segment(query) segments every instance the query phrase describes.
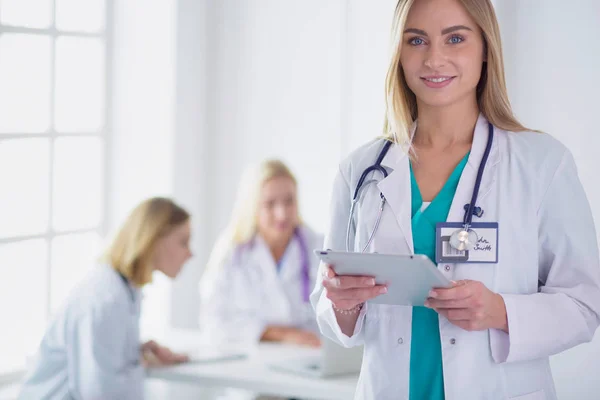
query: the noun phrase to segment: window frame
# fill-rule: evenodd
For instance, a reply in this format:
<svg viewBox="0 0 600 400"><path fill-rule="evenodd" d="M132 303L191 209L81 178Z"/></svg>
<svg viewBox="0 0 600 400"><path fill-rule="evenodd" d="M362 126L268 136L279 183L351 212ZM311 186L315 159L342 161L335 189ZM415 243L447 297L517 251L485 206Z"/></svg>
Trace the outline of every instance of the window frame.
<svg viewBox="0 0 600 400"><path fill-rule="evenodd" d="M111 173L110 166L111 152L113 89L112 91L113 74L112 63L113 59L114 11L114 0L105 0L104 8L105 18L105 24L103 29L95 32L60 30L56 28L56 0L50 0L51 10L51 20L48 28L32 28L5 24L0 21L0 36L4 34L12 34L41 35L51 38L50 53L50 114L49 127L45 132L31 133L23 133L11 132L0 133L0 144L7 140L13 140L39 138L49 139L48 190L48 224L44 233L4 237L0 238L0 246L7 244L36 239L43 239L47 244L45 284L46 291L45 318L45 324L51 319L52 243L54 238L76 234L91 233L97 233L101 239L107 235L110 213L110 206L109 196L111 185ZM56 42L59 37L96 38L103 42L105 91L104 102L103 123L98 130L87 132L58 132L55 127L56 57ZM90 137L95 137L99 138L103 153L100 167L102 171L101 194L101 219L97 226L92 228L56 231L53 228L54 201L53 196L54 184L53 180L55 155L54 144L57 139L71 137L83 138ZM16 365L5 372L0 372L0 389L4 385L19 381L25 372Z"/></svg>

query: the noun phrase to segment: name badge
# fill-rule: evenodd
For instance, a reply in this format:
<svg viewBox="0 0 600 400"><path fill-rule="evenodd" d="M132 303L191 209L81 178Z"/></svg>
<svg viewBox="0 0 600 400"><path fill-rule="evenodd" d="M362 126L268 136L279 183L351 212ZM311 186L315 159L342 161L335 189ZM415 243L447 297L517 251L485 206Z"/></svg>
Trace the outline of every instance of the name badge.
<svg viewBox="0 0 600 400"><path fill-rule="evenodd" d="M471 223L471 229L477 234L477 241L471 250L460 251L450 245L450 238L452 234L463 227L463 224L459 222L446 222L436 224L436 259L437 263L498 263L498 223L489 222L481 223Z"/></svg>

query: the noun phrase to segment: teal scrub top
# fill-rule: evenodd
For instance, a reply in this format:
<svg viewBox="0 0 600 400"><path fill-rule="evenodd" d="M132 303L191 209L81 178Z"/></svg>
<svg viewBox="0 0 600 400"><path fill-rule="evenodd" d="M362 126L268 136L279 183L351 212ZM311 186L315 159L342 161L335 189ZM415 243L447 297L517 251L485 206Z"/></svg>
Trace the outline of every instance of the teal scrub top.
<svg viewBox="0 0 600 400"><path fill-rule="evenodd" d="M438 315L435 311L424 307L413 307L412 314L412 332L410 365L409 400L441 400L445 399L441 345ZM435 263L436 225L437 223L446 221L460 178L468 158L468 153L456 167L442 189L428 206L422 210L423 200L411 166L411 190L412 228L414 247L414 253L426 255Z"/></svg>

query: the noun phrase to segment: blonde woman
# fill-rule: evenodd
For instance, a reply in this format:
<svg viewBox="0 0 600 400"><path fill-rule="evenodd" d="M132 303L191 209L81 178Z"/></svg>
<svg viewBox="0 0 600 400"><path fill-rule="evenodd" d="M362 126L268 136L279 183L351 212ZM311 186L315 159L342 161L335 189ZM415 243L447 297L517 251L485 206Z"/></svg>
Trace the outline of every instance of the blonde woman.
<svg viewBox="0 0 600 400"><path fill-rule="evenodd" d="M26 376L19 399L123 399L134 400L143 398L144 366L167 365L187 361L186 355L176 354L152 341L140 345L139 324L141 296L140 289L152 280L153 271L159 271L171 278L175 278L191 255L189 247L190 231L189 214L171 200L164 198L151 198L138 205L128 217L106 254L104 262L96 267L79 286L75 288L62 308L55 316L41 342L36 359Z"/></svg>
<svg viewBox="0 0 600 400"><path fill-rule="evenodd" d="M333 187L332 218L324 247L338 250L427 255L455 285L448 289L433 288L424 307L373 304L365 302L389 289L368 277L336 276L334 266L324 266L312 297L322 333L346 346L364 344L365 354L356 399L475 400L530 400L557 399L548 357L591 339L600 321L600 269L596 234L590 209L570 151L548 134L529 131L513 117L506 90L499 29L491 0L399 0L396 10L393 33L393 54L386 82L387 115L385 137L365 144L343 161ZM363 171L375 163L377 167L360 182ZM358 188L357 205L350 204Z"/></svg>
<svg viewBox="0 0 600 400"><path fill-rule="evenodd" d="M218 240L201 283L200 291L202 299L201 324L213 341L234 341L247 344L254 344L260 341L284 342L317 347L320 343L313 311L309 302L309 296L315 281L318 262L313 253L313 249L322 248L323 238L300 221L298 207L296 179L282 161L268 160L246 171L239 189L236 203L229 226Z"/></svg>

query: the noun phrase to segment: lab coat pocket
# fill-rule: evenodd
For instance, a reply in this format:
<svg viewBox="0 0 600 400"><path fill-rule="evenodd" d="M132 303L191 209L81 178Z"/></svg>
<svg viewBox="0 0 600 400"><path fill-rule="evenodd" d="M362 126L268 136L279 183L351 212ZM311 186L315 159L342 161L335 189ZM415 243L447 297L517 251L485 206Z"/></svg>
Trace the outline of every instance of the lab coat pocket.
<svg viewBox="0 0 600 400"><path fill-rule="evenodd" d="M543 389L538 391L527 394L514 397L510 397L509 400L545 400L546 398L544 390Z"/></svg>
<svg viewBox="0 0 600 400"><path fill-rule="evenodd" d="M497 264L471 263L455 264L455 273L452 279L456 281L463 280L471 280L478 281L484 284L488 289L493 290L495 286L495 279L498 269L503 268Z"/></svg>
<svg viewBox="0 0 600 400"><path fill-rule="evenodd" d="M393 313L391 310L392 306L374 304L370 304L368 312L365 319L365 351L361 370L368 371L378 371L370 379L376 381L371 383L376 387L389 387L393 381L393 377L398 371L390 367L382 369L378 366L380 363L380 355L385 354L390 351L389 344L388 331L393 330L394 322L392 317Z"/></svg>
<svg viewBox="0 0 600 400"><path fill-rule="evenodd" d="M368 371L370 383L375 388L386 388L384 393L377 392L377 396L373 397L372 392L367 398L395 398L404 386L403 377L408 376L409 370L410 344L410 326L408 319L412 310L410 307L390 305L369 304L369 308L365 320L365 351L363 359L363 371ZM382 365L382 358L387 358L393 362ZM394 356L389 357L390 353Z"/></svg>

